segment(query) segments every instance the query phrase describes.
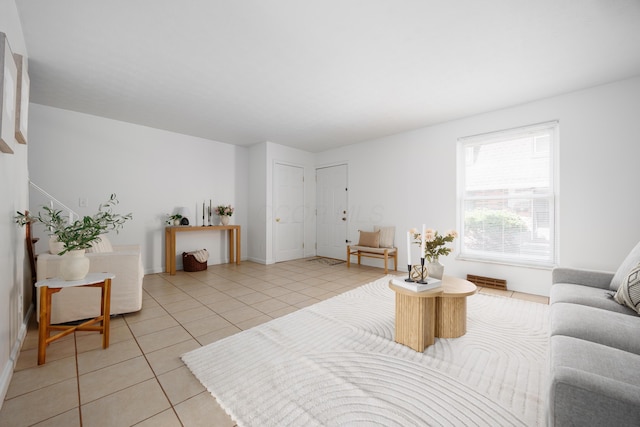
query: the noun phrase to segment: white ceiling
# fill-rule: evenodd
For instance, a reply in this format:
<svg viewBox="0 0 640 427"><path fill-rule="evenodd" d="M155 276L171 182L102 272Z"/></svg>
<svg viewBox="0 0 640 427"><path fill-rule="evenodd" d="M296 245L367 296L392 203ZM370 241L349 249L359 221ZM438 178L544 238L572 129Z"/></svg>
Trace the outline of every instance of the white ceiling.
<svg viewBox="0 0 640 427"><path fill-rule="evenodd" d="M16 0L26 38L33 102L239 145L270 141L315 152L531 101L633 76L640 75L640 1L632 0L229 0Z"/></svg>

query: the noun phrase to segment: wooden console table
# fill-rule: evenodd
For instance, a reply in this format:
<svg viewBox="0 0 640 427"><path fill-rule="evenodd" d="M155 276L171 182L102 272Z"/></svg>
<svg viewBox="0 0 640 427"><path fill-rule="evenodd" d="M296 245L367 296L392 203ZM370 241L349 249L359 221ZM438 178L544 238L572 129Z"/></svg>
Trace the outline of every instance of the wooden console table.
<svg viewBox="0 0 640 427"><path fill-rule="evenodd" d="M172 275L176 275L176 234L180 232L190 232L219 231L228 230L229 242L229 263L233 263L240 264L241 252L241 229L239 225L221 225L217 226L170 226L165 228L165 271Z"/></svg>

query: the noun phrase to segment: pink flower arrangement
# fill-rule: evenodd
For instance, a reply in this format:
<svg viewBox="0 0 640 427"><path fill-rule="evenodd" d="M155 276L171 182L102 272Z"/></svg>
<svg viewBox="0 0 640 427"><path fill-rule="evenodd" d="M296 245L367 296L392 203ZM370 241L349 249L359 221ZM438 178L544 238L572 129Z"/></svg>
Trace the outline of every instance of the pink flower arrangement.
<svg viewBox="0 0 640 427"><path fill-rule="evenodd" d="M232 216L234 211L234 209L231 205L223 206L225 205L220 205L215 208L215 213L220 216Z"/></svg>
<svg viewBox="0 0 640 427"><path fill-rule="evenodd" d="M428 262L434 262L438 260L439 256L447 256L453 249L444 245L453 241L454 239L458 237L458 233L454 230L450 230L444 235L442 235L436 230L429 228L425 230L425 249L424 258L426 258ZM413 236L414 243L421 244L422 235L414 227L410 231Z"/></svg>

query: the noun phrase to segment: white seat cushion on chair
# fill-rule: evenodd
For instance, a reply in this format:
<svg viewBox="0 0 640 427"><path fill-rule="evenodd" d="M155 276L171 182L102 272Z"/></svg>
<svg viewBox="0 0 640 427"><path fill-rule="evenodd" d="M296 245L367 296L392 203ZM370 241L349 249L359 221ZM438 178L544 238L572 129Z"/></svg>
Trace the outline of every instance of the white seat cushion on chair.
<svg viewBox="0 0 640 427"><path fill-rule="evenodd" d="M357 246L351 246L349 247L351 251L355 251L359 250L360 251L379 254L384 254L385 250L387 250L389 254L390 254L394 253L396 249L394 248L375 248L364 246L359 246L355 245Z"/></svg>

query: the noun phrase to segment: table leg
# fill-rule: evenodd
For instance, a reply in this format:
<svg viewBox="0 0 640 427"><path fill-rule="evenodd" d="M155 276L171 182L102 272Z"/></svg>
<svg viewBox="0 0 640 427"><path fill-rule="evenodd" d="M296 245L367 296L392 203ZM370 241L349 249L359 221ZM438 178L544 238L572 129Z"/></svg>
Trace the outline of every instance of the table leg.
<svg viewBox="0 0 640 427"><path fill-rule="evenodd" d="M435 342L435 298L422 298L396 293L395 334L395 340L396 342L407 346L418 352L423 352L425 348L431 345Z"/></svg>
<svg viewBox="0 0 640 427"><path fill-rule="evenodd" d="M466 297L438 297L436 303L436 327L435 336L441 338L456 338L466 334L467 312Z"/></svg>
<svg viewBox="0 0 640 427"><path fill-rule="evenodd" d="M50 306L48 302L48 287L42 286L40 289L39 333L38 346L38 365L41 365L45 363L46 355L46 349L47 345L46 341L48 337L48 330L49 308Z"/></svg>
<svg viewBox="0 0 640 427"><path fill-rule="evenodd" d="M102 321L103 329L103 349L109 348L110 320L111 279L105 279L102 289L102 307L103 323Z"/></svg>
<svg viewBox="0 0 640 427"><path fill-rule="evenodd" d="M170 238L170 234L169 230L165 228L165 272L170 272L169 260L170 256L170 244L169 240Z"/></svg>
<svg viewBox="0 0 640 427"><path fill-rule="evenodd" d="M234 242L235 244L234 237L234 229L232 228L228 230L229 250L229 263L231 264L235 262L235 257Z"/></svg>
<svg viewBox="0 0 640 427"><path fill-rule="evenodd" d="M236 240L236 264L239 265L241 261L241 229L242 228L238 227L235 232Z"/></svg>
<svg viewBox="0 0 640 427"><path fill-rule="evenodd" d="M172 275L176 275L176 234L175 230L170 228L165 228L165 271Z"/></svg>

